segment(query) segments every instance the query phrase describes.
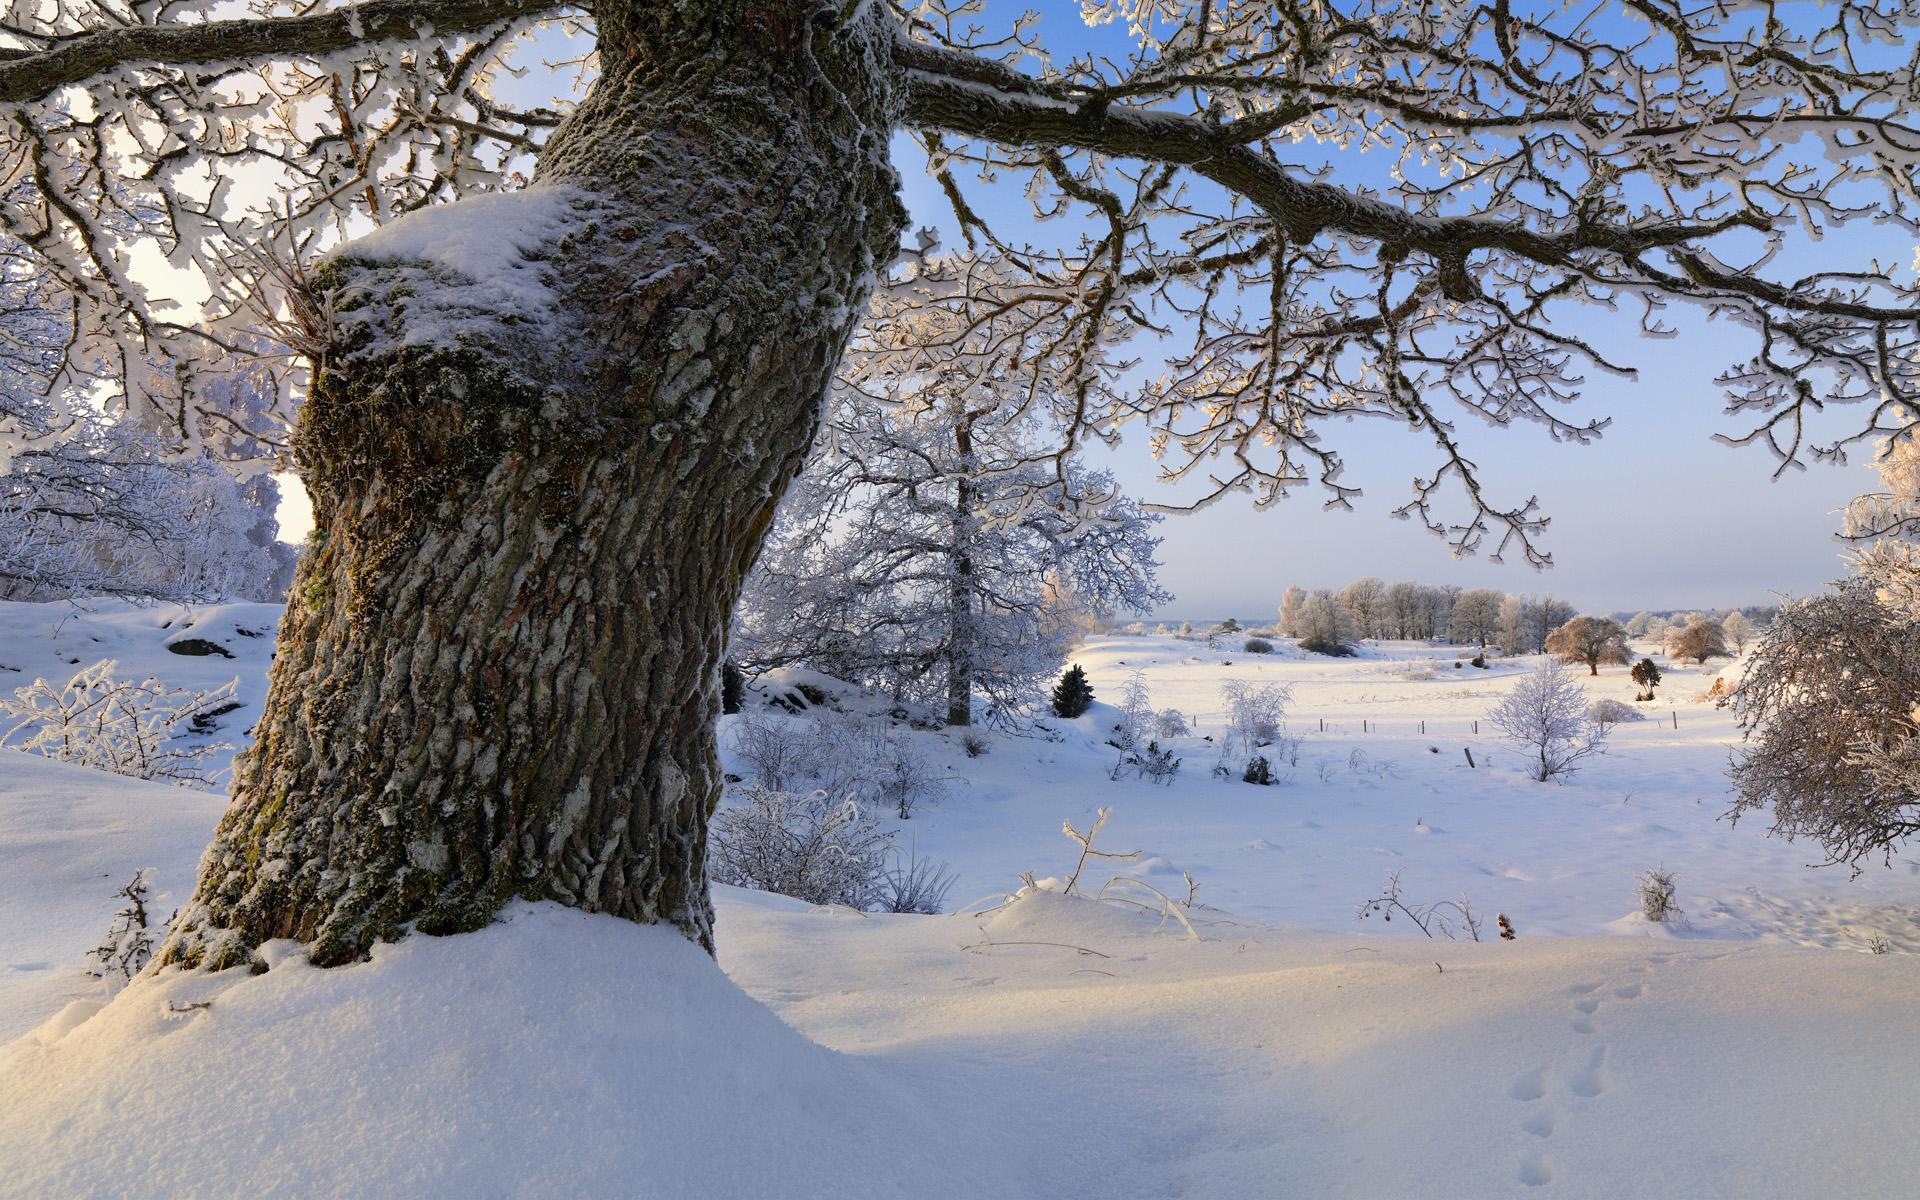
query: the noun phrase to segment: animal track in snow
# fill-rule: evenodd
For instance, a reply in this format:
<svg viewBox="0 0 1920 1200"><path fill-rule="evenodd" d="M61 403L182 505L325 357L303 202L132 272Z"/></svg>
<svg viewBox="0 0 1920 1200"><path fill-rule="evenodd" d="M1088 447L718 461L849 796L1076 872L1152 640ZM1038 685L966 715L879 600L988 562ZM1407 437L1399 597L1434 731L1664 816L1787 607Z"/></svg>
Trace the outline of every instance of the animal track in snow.
<svg viewBox="0 0 1920 1200"><path fill-rule="evenodd" d="M1553 1111L1545 1111L1528 1118L1522 1125L1523 1130L1528 1133L1540 1138L1550 1137L1555 1130L1557 1119Z"/></svg>
<svg viewBox="0 0 1920 1200"><path fill-rule="evenodd" d="M1642 985L1635 983L1616 988L1614 992L1614 996L1626 999L1638 998L1642 993Z"/></svg>
<svg viewBox="0 0 1920 1200"><path fill-rule="evenodd" d="M1552 1165L1550 1160L1544 1156L1536 1154L1530 1154L1523 1157L1518 1175L1519 1182L1529 1186L1543 1186L1552 1180Z"/></svg>
<svg viewBox="0 0 1920 1200"><path fill-rule="evenodd" d="M1600 1006L1599 998L1588 997L1576 1001L1573 1007L1578 1011L1584 1014L1591 1015L1595 1013Z"/></svg>
<svg viewBox="0 0 1920 1200"><path fill-rule="evenodd" d="M1544 1069L1540 1068L1525 1073L1515 1079L1508 1089L1508 1093L1511 1098L1521 1101L1530 1101L1542 1098L1545 1094L1544 1081Z"/></svg>

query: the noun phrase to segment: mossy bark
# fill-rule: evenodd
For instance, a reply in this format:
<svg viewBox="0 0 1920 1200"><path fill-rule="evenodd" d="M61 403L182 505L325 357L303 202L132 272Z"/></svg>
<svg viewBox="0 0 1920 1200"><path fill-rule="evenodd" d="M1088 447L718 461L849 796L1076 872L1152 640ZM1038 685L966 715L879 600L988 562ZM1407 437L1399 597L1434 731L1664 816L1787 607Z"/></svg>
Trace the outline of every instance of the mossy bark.
<svg viewBox="0 0 1920 1200"><path fill-rule="evenodd" d="M316 540L299 567L254 744L241 761L230 806L164 959L217 967L244 962L264 939L308 940L316 963L346 962L411 928L438 934L480 926L510 897L546 899L642 921L668 921L711 948L712 916L704 863L706 824L720 789L714 738L727 619L776 506L813 436L833 367L904 222L886 144L898 111L883 6L723 0L632 0L598 5L604 76L542 157L540 179L593 197L590 213L547 253L558 306L518 339L409 345L405 325L432 297L393 295L393 266L338 259L325 282L381 310L343 327L362 331L322 356L298 434L297 455L315 504Z"/></svg>

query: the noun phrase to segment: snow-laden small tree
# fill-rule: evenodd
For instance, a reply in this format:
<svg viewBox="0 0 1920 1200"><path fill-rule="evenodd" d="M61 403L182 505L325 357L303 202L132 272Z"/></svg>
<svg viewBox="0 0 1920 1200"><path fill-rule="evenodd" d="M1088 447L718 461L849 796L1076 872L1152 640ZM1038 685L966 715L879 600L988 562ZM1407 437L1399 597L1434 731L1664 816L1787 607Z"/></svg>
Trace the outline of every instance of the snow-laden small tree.
<svg viewBox="0 0 1920 1200"><path fill-rule="evenodd" d="M1640 611L1632 616L1624 625L1625 632L1631 637L1636 639L1648 637L1656 619L1650 612Z"/></svg>
<svg viewBox="0 0 1920 1200"><path fill-rule="evenodd" d="M1346 607L1329 591L1316 591L1303 603L1299 623L1299 647L1310 652L1336 656L1348 656L1361 637L1359 627Z"/></svg>
<svg viewBox="0 0 1920 1200"><path fill-rule="evenodd" d="M1711 657L1729 657L1724 630L1720 622L1698 614L1691 614L1684 625L1669 630L1666 639L1666 649L1669 657L1678 663L1690 659L1702 664Z"/></svg>
<svg viewBox="0 0 1920 1200"><path fill-rule="evenodd" d="M1753 623L1740 610L1732 610L1720 622L1725 642L1732 646L1735 654L1743 654L1754 633Z"/></svg>
<svg viewBox="0 0 1920 1200"><path fill-rule="evenodd" d="M1600 664L1624 664L1630 661L1624 628L1609 618L1590 616L1578 616L1558 627L1545 639L1544 649L1567 663L1587 665L1591 675L1597 675Z"/></svg>
<svg viewBox="0 0 1920 1200"><path fill-rule="evenodd" d="M1537 781L1561 779L1575 773L1581 761L1604 751L1608 728L1591 720L1586 692L1575 676L1556 660L1550 660L1519 678L1507 697L1488 714L1488 721L1526 755L1528 774Z"/></svg>
<svg viewBox="0 0 1920 1200"><path fill-rule="evenodd" d="M1061 313L1069 444L1142 420L1201 501L1245 491L1261 504L1316 483L1339 505L1356 494L1329 434L1356 416L1381 416L1431 442L1435 459L1400 510L1457 547L1545 558L1537 503L1500 497L1463 441L1459 419L1541 423L1559 440L1590 441L1606 422L1562 408L1590 373L1625 370L1569 328L1569 312L1627 310L1655 335L1676 305L1712 314L1739 339L1723 385L1758 439L1792 461L1836 452L1913 392L1914 290L1872 265L1885 251L1858 230L1920 231L1908 6L1636 3L1631 20L1552 6L1088 1L1081 14L1129 43L1101 46L974 0L595 0L334 0L207 6L54 0L13 10L0 32L0 161L10 164L0 218L75 311L63 371L104 362L120 393L188 444L220 436L222 413L173 363L237 328L272 329L302 356L282 403L316 514L247 771L163 958L225 966L272 937L308 940L320 964L350 961L383 937L474 928L515 895L673 924L711 944L703 837L719 788L713 729L728 619L772 516L817 429L821 398L905 224L893 148L915 138L962 239L1009 253L1026 292ZM531 35L565 23L586 70L550 73L556 94L513 105L496 84L550 47ZM978 192L1019 188L1054 222L1010 237ZM1172 348L1164 371L1126 371L1115 338ZM1797 278L1798 241L1847 249ZM1854 401L1873 413L1857 428L1808 432ZM345 230L386 226L339 254ZM165 284L131 270L165 257Z"/></svg>

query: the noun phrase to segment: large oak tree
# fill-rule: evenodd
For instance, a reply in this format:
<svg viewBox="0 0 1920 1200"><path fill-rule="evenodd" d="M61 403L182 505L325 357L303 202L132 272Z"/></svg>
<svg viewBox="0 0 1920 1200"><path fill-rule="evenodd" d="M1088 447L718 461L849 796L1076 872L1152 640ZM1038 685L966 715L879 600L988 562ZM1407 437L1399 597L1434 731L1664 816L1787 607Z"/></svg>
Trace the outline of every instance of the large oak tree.
<svg viewBox="0 0 1920 1200"><path fill-rule="evenodd" d="M905 217L890 156L896 130L918 137L964 239L1024 271L1018 298L1060 331L1046 361L1066 382L1047 396L1072 444L1145 419L1171 473L1266 504L1308 484L1350 501L1326 424L1357 415L1390 419L1431 441L1437 458L1402 510L1457 546L1543 558L1537 505L1497 499L1466 450L1457 420L1541 422L1554 438L1588 440L1606 424L1564 415L1586 372L1629 372L1564 324L1572 311L1622 307L1659 335L1667 308L1689 304L1735 329L1725 391L1783 463L1823 457L1914 410L1916 298L1864 255L1794 272L1797 240L1868 222L1916 228L1915 2L1878 0L1834 6L1622 0L1591 11L1501 0L1087 0L1087 16L1126 23L1125 48L1041 53L1032 27L953 0L597 0L588 11L539 0L272 0L210 7L171 0L44 0L0 22L0 232L63 289L73 378L107 377L189 446L241 434L177 363L264 330L303 358L287 375L285 447L315 498L315 548L302 562L256 740L167 957L185 963L238 964L265 938L307 939L318 963L344 962L406 929L471 929L516 895L672 924L711 944L703 839L719 783L712 738L727 612L806 446L850 332L895 254ZM543 29L592 43L580 95L514 106L504 71ZM1067 214L1060 245L1033 247L998 228L977 192L999 179L1021 184L1043 212ZM1142 384L1120 357L1113 330L1154 343L1167 365ZM1867 417L1820 433L1817 412L1851 400Z"/></svg>

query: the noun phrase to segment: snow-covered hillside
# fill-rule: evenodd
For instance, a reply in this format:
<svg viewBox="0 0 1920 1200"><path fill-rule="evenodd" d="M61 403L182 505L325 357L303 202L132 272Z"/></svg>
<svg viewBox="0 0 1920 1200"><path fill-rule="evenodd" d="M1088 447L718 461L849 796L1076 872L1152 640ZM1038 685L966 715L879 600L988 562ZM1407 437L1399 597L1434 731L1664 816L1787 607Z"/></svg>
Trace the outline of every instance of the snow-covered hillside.
<svg viewBox="0 0 1920 1200"><path fill-rule="evenodd" d="M1532 783L1480 718L1525 666L1458 667L1449 649L1389 644L1351 660L1241 652L1145 635L1097 639L1078 653L1102 702L1051 739L992 734L976 758L950 733L902 729L952 781L946 796L896 825L898 842L955 866L955 915L863 915L725 887L718 892L719 968L670 933L535 904L482 933L382 946L369 964L316 972L278 943L271 972L142 978L114 998L81 968L114 914L114 888L152 867L158 916L181 900L224 800L0 750L0 1042L0 1196L225 1194L967 1196L1908 1196L1904 1140L1887 1126L1920 1076L1920 876L1902 863L1860 877L1805 866L1812 853L1721 822L1730 718L1698 696L1721 669L1672 669L1651 720L1618 728L1611 753L1564 785ZM100 658L197 689L239 676L242 701L218 736L238 741L263 692L274 610L146 608L0 607L1 688ZM1225 679L1289 684L1300 757L1274 788L1211 777ZM1173 785L1108 778L1112 701L1131 670L1196 725ZM1354 918L1393 869L1413 901L1468 897L1483 920L1509 915L1518 941L1431 941L1405 923ZM1078 850L1059 830L1115 807L1099 845L1143 857L1091 866L1082 887L1126 871L1182 900L1190 874L1200 902L1171 918L1144 889L1126 892L1146 907L1058 894ZM1634 913L1633 877L1661 864L1678 873L1689 928L1654 927ZM198 635L236 655L176 656L166 642ZM1632 696L1618 667L1589 682L1594 696ZM1894 952L1861 954L1878 934Z"/></svg>

